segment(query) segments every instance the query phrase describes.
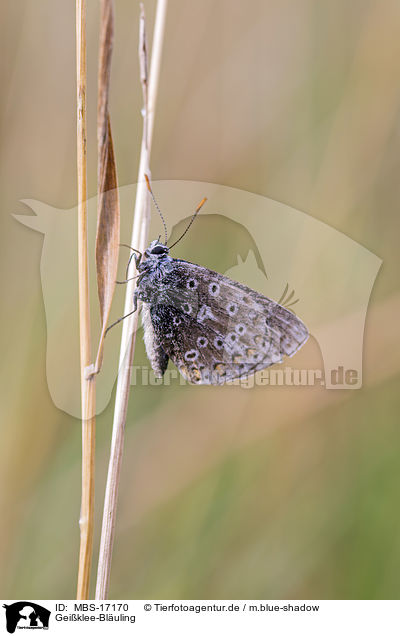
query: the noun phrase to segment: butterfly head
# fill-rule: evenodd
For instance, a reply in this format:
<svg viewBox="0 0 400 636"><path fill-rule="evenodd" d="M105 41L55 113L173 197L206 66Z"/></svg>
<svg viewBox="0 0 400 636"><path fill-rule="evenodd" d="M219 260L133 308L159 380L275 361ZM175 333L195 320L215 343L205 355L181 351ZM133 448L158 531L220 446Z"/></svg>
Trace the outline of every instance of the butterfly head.
<svg viewBox="0 0 400 636"><path fill-rule="evenodd" d="M152 241L144 253L144 259L142 259L138 266L138 270L140 273L149 272L147 273L157 272L157 276L163 275L169 268L173 260L169 255L169 248L163 243L161 243L159 239Z"/></svg>
<svg viewBox="0 0 400 636"><path fill-rule="evenodd" d="M149 246L145 251L146 258L157 259L163 256L168 255L170 249L158 239L151 242Z"/></svg>

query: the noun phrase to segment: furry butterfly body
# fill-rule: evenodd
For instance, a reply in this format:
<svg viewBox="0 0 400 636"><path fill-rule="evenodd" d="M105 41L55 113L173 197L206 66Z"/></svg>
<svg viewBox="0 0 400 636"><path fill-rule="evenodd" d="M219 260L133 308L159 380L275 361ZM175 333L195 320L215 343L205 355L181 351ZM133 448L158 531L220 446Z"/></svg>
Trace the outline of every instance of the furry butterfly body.
<svg viewBox="0 0 400 636"><path fill-rule="evenodd" d="M167 245L154 240L145 252L143 260L137 256L136 262L139 275L134 297L134 312L139 298L143 304L144 340L147 354L156 376L163 377L170 358L182 374L190 383L219 385L237 378L245 377L283 360L283 356L292 356L306 341L309 335L306 326L295 314L267 297L216 272L184 260L171 258Z"/></svg>

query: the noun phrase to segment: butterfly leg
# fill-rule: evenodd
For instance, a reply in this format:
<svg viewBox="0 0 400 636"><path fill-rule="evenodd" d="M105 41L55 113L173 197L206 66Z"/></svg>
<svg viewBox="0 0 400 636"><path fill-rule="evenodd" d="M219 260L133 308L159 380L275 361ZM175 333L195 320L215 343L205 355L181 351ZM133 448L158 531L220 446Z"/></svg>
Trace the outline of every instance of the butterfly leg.
<svg viewBox="0 0 400 636"><path fill-rule="evenodd" d="M118 284L125 284L132 280L133 280L139 277L141 275L139 274L130 278L124 279L126 280L120 281L116 280L115 283Z"/></svg>
<svg viewBox="0 0 400 636"><path fill-rule="evenodd" d="M128 261L127 267L126 270L126 279L128 276L128 272L129 268L132 258L134 258L136 267L137 270L142 258L142 253L129 245L122 243L118 245L123 246L129 248L132 252L132 253Z"/></svg>
<svg viewBox="0 0 400 636"><path fill-rule="evenodd" d="M134 248L129 245L124 243L120 243L119 246L123 246L128 248L132 251L136 253L138 256L140 260L142 256L142 253L138 250Z"/></svg>
<svg viewBox="0 0 400 636"><path fill-rule="evenodd" d="M133 310L113 323L107 328L105 332L105 336L106 336L110 329L117 325L118 324L123 320L137 311L138 297L137 291L136 289L133 295L133 303L134 307Z"/></svg>
<svg viewBox="0 0 400 636"><path fill-rule="evenodd" d="M137 270L139 265L141 261L142 255L140 252L133 251L128 261L127 267L126 270L126 279L128 276L129 267L132 259L133 257L135 261L135 266Z"/></svg>

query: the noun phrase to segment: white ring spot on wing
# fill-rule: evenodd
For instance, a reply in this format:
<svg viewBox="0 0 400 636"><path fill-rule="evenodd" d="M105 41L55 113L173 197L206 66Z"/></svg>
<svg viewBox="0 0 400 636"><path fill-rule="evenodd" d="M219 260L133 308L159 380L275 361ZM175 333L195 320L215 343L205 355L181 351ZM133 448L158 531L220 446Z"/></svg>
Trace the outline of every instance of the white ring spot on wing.
<svg viewBox="0 0 400 636"><path fill-rule="evenodd" d="M208 289L211 296L216 297L219 295L220 291L220 285L216 281L212 281L209 285Z"/></svg>
<svg viewBox="0 0 400 636"><path fill-rule="evenodd" d="M238 310L238 306L236 303L232 302L229 302L227 306L227 311L230 316L234 316L237 312Z"/></svg>
<svg viewBox="0 0 400 636"><path fill-rule="evenodd" d="M186 314L190 314L192 311L192 306L190 303L186 302L184 303L183 303L181 307L182 311Z"/></svg>
<svg viewBox="0 0 400 636"><path fill-rule="evenodd" d="M189 278L186 285L187 288L193 290L197 288L198 286L198 281L193 278Z"/></svg>
<svg viewBox="0 0 400 636"><path fill-rule="evenodd" d="M238 336L234 333L229 333L226 338L229 343L233 345L233 344L237 342L238 338Z"/></svg>
<svg viewBox="0 0 400 636"><path fill-rule="evenodd" d="M199 348L203 348L207 346L208 342L207 338L203 337L205 336L200 336L197 340L197 345Z"/></svg>
<svg viewBox="0 0 400 636"><path fill-rule="evenodd" d="M199 353L197 350L193 349L186 352L184 358L185 356L185 360L189 361L196 360L199 354Z"/></svg>

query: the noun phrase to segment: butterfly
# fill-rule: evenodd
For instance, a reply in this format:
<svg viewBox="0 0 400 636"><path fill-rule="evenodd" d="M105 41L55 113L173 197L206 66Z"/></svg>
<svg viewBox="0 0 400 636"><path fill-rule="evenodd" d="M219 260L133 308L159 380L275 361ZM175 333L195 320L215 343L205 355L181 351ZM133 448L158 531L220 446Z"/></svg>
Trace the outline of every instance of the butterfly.
<svg viewBox="0 0 400 636"><path fill-rule="evenodd" d="M219 273L202 266L170 256L169 251L186 233L203 203L203 199L182 236L171 247L167 246L167 232L165 243L153 240L143 254L133 254L139 274L133 300L133 312L137 310L139 299L142 303L142 318L146 352L156 377L163 377L170 358L185 379L194 384L220 385L239 378L247 377L274 364L282 362L284 356L293 356L307 340L309 335L307 327L293 312L267 297ZM164 220L152 193L148 181L148 186L165 226Z"/></svg>

